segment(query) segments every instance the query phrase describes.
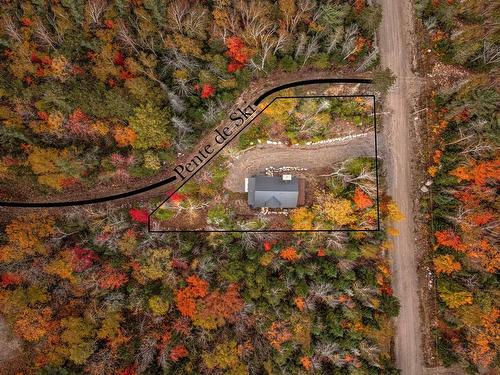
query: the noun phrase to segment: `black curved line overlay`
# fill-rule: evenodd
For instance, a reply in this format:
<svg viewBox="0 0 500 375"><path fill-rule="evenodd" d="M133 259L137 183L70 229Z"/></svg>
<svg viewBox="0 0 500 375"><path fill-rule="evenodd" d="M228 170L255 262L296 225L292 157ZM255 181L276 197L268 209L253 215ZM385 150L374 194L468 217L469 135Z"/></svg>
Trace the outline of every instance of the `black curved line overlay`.
<svg viewBox="0 0 500 375"><path fill-rule="evenodd" d="M115 200L124 198L139 194L159 187L173 182L177 179L175 175L168 178L153 184L137 189L113 195L90 199L72 201L52 202L41 202L37 203L27 202L0 202L0 206L11 207L40 208L57 207L76 206L92 204Z"/></svg>
<svg viewBox="0 0 500 375"><path fill-rule="evenodd" d="M344 79L340 78L321 78L319 79L315 79L300 81L291 82L283 85L277 86L267 91L261 95L255 100L254 105L258 105L267 97L276 92L289 88L298 86L315 84L328 83L362 83L371 84L373 80L369 79L345 78Z"/></svg>
<svg viewBox="0 0 500 375"><path fill-rule="evenodd" d="M61 207L86 205L111 201L128 197L152 190L161 186L176 182L176 176L172 176L156 183L137 189L113 195L90 199L55 202L26 202L0 201L0 206L9 207L32 208L38 208ZM372 79L350 78L321 78L319 79L314 79L291 82L283 85L277 86L265 92L254 101L254 105L257 105L267 97L278 91L288 88L305 85L328 83L361 83L372 84Z"/></svg>

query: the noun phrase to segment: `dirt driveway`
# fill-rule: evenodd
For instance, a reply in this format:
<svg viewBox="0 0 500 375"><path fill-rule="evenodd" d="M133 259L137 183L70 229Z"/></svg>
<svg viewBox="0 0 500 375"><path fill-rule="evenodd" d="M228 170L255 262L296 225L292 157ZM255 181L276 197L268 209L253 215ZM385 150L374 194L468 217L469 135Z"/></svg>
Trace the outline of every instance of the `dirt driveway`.
<svg viewBox="0 0 500 375"><path fill-rule="evenodd" d="M225 180L224 185L225 188L234 192L244 192L244 178L257 173L262 173L266 167L294 167L310 169L327 167L350 158L362 156L375 156L374 133L369 132L355 138L337 143L328 144L324 144L317 146L295 146L289 147L282 145L260 145L241 153L229 168L228 176ZM379 148L382 140L378 134L378 142Z"/></svg>

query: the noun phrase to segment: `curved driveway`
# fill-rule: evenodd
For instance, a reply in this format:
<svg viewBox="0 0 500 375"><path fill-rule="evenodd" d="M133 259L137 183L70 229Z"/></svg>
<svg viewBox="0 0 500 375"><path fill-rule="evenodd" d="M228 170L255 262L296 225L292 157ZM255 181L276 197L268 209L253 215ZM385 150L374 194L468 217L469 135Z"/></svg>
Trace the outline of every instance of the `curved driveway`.
<svg viewBox="0 0 500 375"><path fill-rule="evenodd" d="M228 176L225 181L224 186L229 190L236 192L244 192L244 178L257 173L262 173L266 167L294 167L312 169L327 167L350 158L363 156L374 157L375 153L374 132L369 132L355 138L337 143L308 146L295 146L289 147L282 145L270 145L266 144L258 146L241 153L236 160L229 166ZM380 146L381 143L380 134L378 140Z"/></svg>

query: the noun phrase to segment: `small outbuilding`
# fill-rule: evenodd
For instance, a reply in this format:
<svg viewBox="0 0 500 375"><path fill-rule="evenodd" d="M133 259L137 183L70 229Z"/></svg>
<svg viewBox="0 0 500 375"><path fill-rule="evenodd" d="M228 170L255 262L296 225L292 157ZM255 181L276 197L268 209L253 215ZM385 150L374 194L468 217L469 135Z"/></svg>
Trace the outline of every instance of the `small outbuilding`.
<svg viewBox="0 0 500 375"><path fill-rule="evenodd" d="M254 176L245 179L245 190L248 194L248 203L251 208L263 208L265 207L274 209L295 208L304 204L304 194L305 180L289 175L281 176Z"/></svg>

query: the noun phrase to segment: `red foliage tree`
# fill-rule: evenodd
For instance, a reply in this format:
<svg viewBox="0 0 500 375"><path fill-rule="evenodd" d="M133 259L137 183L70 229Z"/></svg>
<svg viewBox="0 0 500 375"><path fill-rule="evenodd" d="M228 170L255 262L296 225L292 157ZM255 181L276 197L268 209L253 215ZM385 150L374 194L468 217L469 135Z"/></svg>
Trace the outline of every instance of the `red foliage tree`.
<svg viewBox="0 0 500 375"><path fill-rule="evenodd" d="M113 59L113 63L116 65L123 66L125 65L125 58L123 54L119 51L117 52L116 52Z"/></svg>
<svg viewBox="0 0 500 375"><path fill-rule="evenodd" d="M230 63L229 63L227 68L228 72L234 72L240 69L247 63L248 59L248 53L242 40L237 36L233 36L226 39L226 45L228 49L227 54L231 59Z"/></svg>
<svg viewBox="0 0 500 375"><path fill-rule="evenodd" d="M46 121L49 119L49 114L48 116L47 112L42 111L38 111L37 114L37 115L41 120Z"/></svg>
<svg viewBox="0 0 500 375"><path fill-rule="evenodd" d="M116 375L135 375L137 374L136 370L136 366L133 364L122 370L118 370L116 373Z"/></svg>
<svg viewBox="0 0 500 375"><path fill-rule="evenodd" d="M74 271L78 272L82 272L92 266L94 261L98 259L97 255L93 251L89 249L85 249L77 246L72 249L73 254L72 263Z"/></svg>
<svg viewBox="0 0 500 375"><path fill-rule="evenodd" d="M148 212L145 210L143 210L134 208L129 210L129 213L133 221L138 223L147 224L148 222Z"/></svg>
<svg viewBox="0 0 500 375"><path fill-rule="evenodd" d="M133 78L135 76L132 73L126 70L121 70L119 74L120 79L125 80Z"/></svg>
<svg viewBox="0 0 500 375"><path fill-rule="evenodd" d="M355 10L358 14L362 11L365 6L365 0L355 0L354 5Z"/></svg>
<svg viewBox="0 0 500 375"><path fill-rule="evenodd" d="M166 195L170 197L167 199L173 203L178 204L182 202L185 198L185 195L181 193L177 192L168 191L167 190Z"/></svg>
<svg viewBox="0 0 500 375"><path fill-rule="evenodd" d="M188 352L184 345L178 345L171 349L171 351L169 357L172 361L176 362L181 359L187 357L189 353Z"/></svg>
<svg viewBox="0 0 500 375"><path fill-rule="evenodd" d="M105 27L108 29L112 29L114 28L114 24L113 20L109 19L106 19L104 22Z"/></svg>
<svg viewBox="0 0 500 375"><path fill-rule="evenodd" d="M271 250L272 246L272 244L268 241L264 241L263 246L264 246L264 250L267 252Z"/></svg>
<svg viewBox="0 0 500 375"><path fill-rule="evenodd" d="M201 95L200 95L202 99L207 99L215 94L215 87L209 84L203 84L202 87L201 91Z"/></svg>
<svg viewBox="0 0 500 375"><path fill-rule="evenodd" d="M12 285L18 285L22 282L23 278L19 275L15 273L9 272L5 272L7 273L3 273L0 277L0 286L5 287Z"/></svg>
<svg viewBox="0 0 500 375"><path fill-rule="evenodd" d="M32 25L33 21L31 19L24 17L22 19L21 17L21 22L22 26L28 27Z"/></svg>
<svg viewBox="0 0 500 375"><path fill-rule="evenodd" d="M76 108L73 112L69 117L67 122L66 127L70 132L79 137L86 137L91 136L93 132L91 128L92 121L80 108Z"/></svg>

